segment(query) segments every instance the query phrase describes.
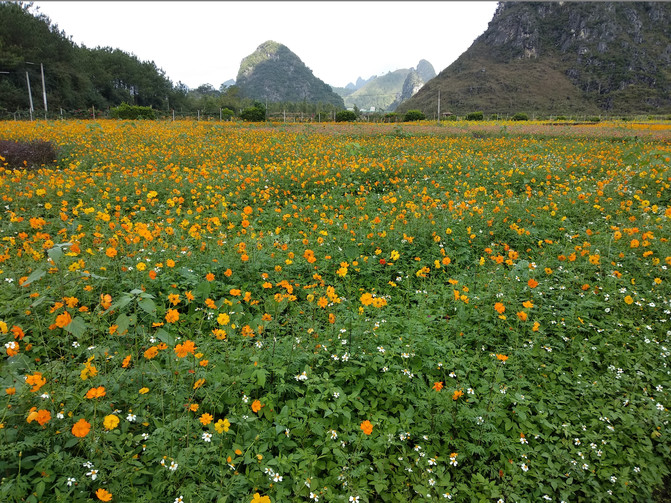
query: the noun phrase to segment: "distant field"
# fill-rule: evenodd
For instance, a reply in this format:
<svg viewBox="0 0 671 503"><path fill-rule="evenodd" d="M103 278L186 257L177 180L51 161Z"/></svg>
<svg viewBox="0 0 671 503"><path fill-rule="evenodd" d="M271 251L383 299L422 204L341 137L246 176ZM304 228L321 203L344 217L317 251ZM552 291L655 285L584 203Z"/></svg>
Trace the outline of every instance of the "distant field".
<svg viewBox="0 0 671 503"><path fill-rule="evenodd" d="M250 124L206 122L6 122L0 122L0 140L50 140L60 153L57 166L4 171L0 180L0 282L0 331L5 349L0 366L0 502L248 502L563 501L659 501L671 464L670 414L671 394L671 122L574 124L475 122L391 124Z"/></svg>

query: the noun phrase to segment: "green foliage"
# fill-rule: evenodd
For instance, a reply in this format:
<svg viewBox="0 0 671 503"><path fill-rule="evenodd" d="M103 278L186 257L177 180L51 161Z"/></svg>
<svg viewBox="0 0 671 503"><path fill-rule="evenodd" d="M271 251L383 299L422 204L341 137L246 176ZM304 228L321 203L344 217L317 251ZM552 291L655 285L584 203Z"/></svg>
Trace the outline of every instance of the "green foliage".
<svg viewBox="0 0 671 503"><path fill-rule="evenodd" d="M250 122L261 122L266 120L266 113L265 106L262 104L257 102L251 107L246 108L241 112L240 116L242 120Z"/></svg>
<svg viewBox="0 0 671 503"><path fill-rule="evenodd" d="M512 121L526 121L529 119L527 114L517 112L519 113L514 114L511 118Z"/></svg>
<svg viewBox="0 0 671 503"><path fill-rule="evenodd" d="M426 115L422 112L419 110L409 110L404 114L403 121L405 122L420 121L426 119Z"/></svg>
<svg viewBox="0 0 671 503"><path fill-rule="evenodd" d="M357 119L357 115L354 111L348 110L342 110L338 112L337 112L335 116L335 121L338 122L352 122L356 120Z"/></svg>
<svg viewBox="0 0 671 503"><path fill-rule="evenodd" d="M147 107L132 105L125 103L123 103L117 107L112 108L110 111L110 117L112 118L128 120L137 120L141 119L152 120L156 119L156 112L151 107Z"/></svg>
<svg viewBox="0 0 671 503"><path fill-rule="evenodd" d="M466 116L466 120L471 121L480 121L484 120L484 113L480 111L476 112L472 112L467 114Z"/></svg>

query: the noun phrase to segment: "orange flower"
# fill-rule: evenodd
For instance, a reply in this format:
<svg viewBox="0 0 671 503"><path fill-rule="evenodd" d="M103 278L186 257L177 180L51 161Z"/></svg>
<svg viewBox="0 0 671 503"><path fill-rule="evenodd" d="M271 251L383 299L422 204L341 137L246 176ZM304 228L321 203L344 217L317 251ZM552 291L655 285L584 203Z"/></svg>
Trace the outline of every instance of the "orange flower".
<svg viewBox="0 0 671 503"><path fill-rule="evenodd" d="M14 338L20 340L24 339L25 334L21 327L14 325L11 330L14 335Z"/></svg>
<svg viewBox="0 0 671 503"><path fill-rule="evenodd" d="M253 412L258 413L261 409L263 406L259 400L257 399L258 400L254 400L251 406Z"/></svg>
<svg viewBox="0 0 671 503"><path fill-rule="evenodd" d="M61 314L56 317L55 325L61 328L63 328L71 323L72 319L70 313L66 311L65 312Z"/></svg>
<svg viewBox="0 0 671 503"><path fill-rule="evenodd" d="M503 362L507 361L508 357L508 356L501 354L497 354L496 356L498 360L499 360Z"/></svg>
<svg viewBox="0 0 671 503"><path fill-rule="evenodd" d="M108 502L112 500L113 495L109 492L102 488L99 488L95 493L98 499L104 502Z"/></svg>
<svg viewBox="0 0 671 503"><path fill-rule="evenodd" d="M143 354L146 359L151 359L157 356L158 352L158 348L156 346L152 346L145 350Z"/></svg>
<svg viewBox="0 0 671 503"><path fill-rule="evenodd" d="M516 313L518 318L522 321L526 321L528 317L528 315L526 312L522 311Z"/></svg>
<svg viewBox="0 0 671 503"><path fill-rule="evenodd" d="M210 273L209 272L206 276L206 280L209 282L214 281L215 278L214 274Z"/></svg>
<svg viewBox="0 0 671 503"><path fill-rule="evenodd" d="M373 429L373 424L368 420L366 420L361 423L360 428L366 435L370 435L371 434Z"/></svg>
<svg viewBox="0 0 671 503"><path fill-rule="evenodd" d="M196 381L193 386L193 389L197 389L201 387L205 382L205 380L206 379L202 378Z"/></svg>
<svg viewBox="0 0 671 503"><path fill-rule="evenodd" d="M129 365L132 357L129 353L124 359L122 363L122 368L127 368Z"/></svg>
<svg viewBox="0 0 671 503"><path fill-rule="evenodd" d="M208 413L204 413L199 419L200 423L205 426L207 425L213 421L213 417L212 415Z"/></svg>
<svg viewBox="0 0 671 503"><path fill-rule="evenodd" d="M117 251L115 248L110 248L112 247L108 248L107 247L106 254L109 258L112 258L116 256L118 252Z"/></svg>
<svg viewBox="0 0 671 503"><path fill-rule="evenodd" d="M176 353L177 357L182 358L186 357L188 353L194 354L196 347L192 341L188 340L181 344L177 344L174 349L175 353Z"/></svg>
<svg viewBox="0 0 671 503"><path fill-rule="evenodd" d="M443 383L444 382L435 382L433 386L433 390L434 389L438 392L442 390L444 386Z"/></svg>
<svg viewBox="0 0 671 503"><path fill-rule="evenodd" d="M86 398L91 399L96 398L103 397L106 395L106 391L104 387L100 386L96 388L92 388L85 394Z"/></svg>
<svg viewBox="0 0 671 503"><path fill-rule="evenodd" d="M530 279L529 279L527 283L530 289L531 287L532 289L537 287L539 283L534 279L532 278Z"/></svg>
<svg viewBox="0 0 671 503"><path fill-rule="evenodd" d="M89 432L91 428L91 424L86 421L86 420L82 418L77 421L73 426L71 431L74 436L81 438L85 437Z"/></svg>
<svg viewBox="0 0 671 503"><path fill-rule="evenodd" d="M165 315L165 319L167 323L173 323L178 321L179 319L179 313L177 310L173 309L169 309Z"/></svg>
<svg viewBox="0 0 671 503"><path fill-rule="evenodd" d="M156 271L152 270L149 273L149 278L153 280L157 277L157 275Z"/></svg>
<svg viewBox="0 0 671 503"><path fill-rule="evenodd" d="M26 377L25 382L30 385L33 386L30 391L35 392L39 390L46 383L46 379L42 377L41 372L35 372L35 373Z"/></svg>
<svg viewBox="0 0 671 503"><path fill-rule="evenodd" d="M456 401L460 397L464 395L463 391L459 390L455 390L452 396L452 399Z"/></svg>
<svg viewBox="0 0 671 503"><path fill-rule="evenodd" d="M6 394L9 395L14 395L16 392L16 388L14 387L9 387L5 389Z"/></svg>
<svg viewBox="0 0 671 503"><path fill-rule="evenodd" d="M506 309L504 305L500 302L496 302L498 303L495 303L494 308L499 314L503 314L504 313Z"/></svg>
<svg viewBox="0 0 671 503"><path fill-rule="evenodd" d="M224 274L226 277L230 277L232 275L232 271L229 267L224 273Z"/></svg>
<svg viewBox="0 0 671 503"><path fill-rule="evenodd" d="M103 309L106 310L110 307L112 302L112 298L111 295L107 294L101 294L100 297L100 304Z"/></svg>
<svg viewBox="0 0 671 503"><path fill-rule="evenodd" d="M42 426L48 422L51 418L51 414L49 411L45 410L39 410L37 413L36 421Z"/></svg>

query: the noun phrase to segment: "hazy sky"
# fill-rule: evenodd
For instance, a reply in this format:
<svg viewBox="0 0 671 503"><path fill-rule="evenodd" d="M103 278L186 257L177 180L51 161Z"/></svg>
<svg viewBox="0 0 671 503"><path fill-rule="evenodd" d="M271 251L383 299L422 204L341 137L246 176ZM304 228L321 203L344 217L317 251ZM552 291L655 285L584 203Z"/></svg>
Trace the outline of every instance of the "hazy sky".
<svg viewBox="0 0 671 503"><path fill-rule="evenodd" d="M416 67L420 59L427 59L438 73L454 61L487 28L498 2L345 1L246 1L132 1L117 2L83 1L36 1L35 5L76 43L87 47L108 46L134 54L141 60L153 61L176 84L179 80L191 88L207 83L217 88L225 81L236 78L241 61L268 39L284 44L299 57L318 78L333 86L343 87L350 82L402 68Z"/></svg>

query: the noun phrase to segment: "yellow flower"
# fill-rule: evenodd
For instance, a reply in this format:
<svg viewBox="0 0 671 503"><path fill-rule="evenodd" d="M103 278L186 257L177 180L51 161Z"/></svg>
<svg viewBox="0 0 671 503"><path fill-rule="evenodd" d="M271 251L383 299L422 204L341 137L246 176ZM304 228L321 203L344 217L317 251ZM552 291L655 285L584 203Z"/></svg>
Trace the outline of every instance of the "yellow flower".
<svg viewBox="0 0 671 503"><path fill-rule="evenodd" d="M108 430L112 430L117 427L120 421L118 417L116 415L110 414L105 417L103 422L103 426Z"/></svg>
<svg viewBox="0 0 671 503"><path fill-rule="evenodd" d="M149 388L145 387L144 387L139 390L140 395L141 394L145 394L149 392Z"/></svg>
<svg viewBox="0 0 671 503"><path fill-rule="evenodd" d="M260 494L259 493L255 493L251 502L252 503L271 503L270 497L266 496L260 496Z"/></svg>
<svg viewBox="0 0 671 503"><path fill-rule="evenodd" d="M230 427L230 422L226 419L219 419L215 425L215 429L218 433L222 434L224 432L228 432Z"/></svg>

